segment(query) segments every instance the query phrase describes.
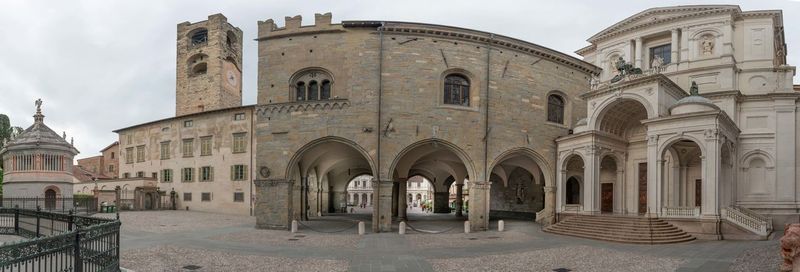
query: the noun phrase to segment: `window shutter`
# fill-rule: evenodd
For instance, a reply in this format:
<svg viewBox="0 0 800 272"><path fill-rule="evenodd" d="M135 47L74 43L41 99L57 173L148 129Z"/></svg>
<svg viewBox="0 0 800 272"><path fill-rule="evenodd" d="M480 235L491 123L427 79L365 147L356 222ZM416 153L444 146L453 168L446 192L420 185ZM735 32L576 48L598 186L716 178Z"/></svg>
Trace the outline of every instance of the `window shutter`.
<svg viewBox="0 0 800 272"><path fill-rule="evenodd" d="M209 181L213 181L214 180L213 176L214 178L214 169L213 167L209 167Z"/></svg>
<svg viewBox="0 0 800 272"><path fill-rule="evenodd" d="M235 176L235 165L232 165L230 169L230 180L233 181Z"/></svg>
<svg viewBox="0 0 800 272"><path fill-rule="evenodd" d="M248 178L248 169L247 165L243 165L243 180L247 180Z"/></svg>

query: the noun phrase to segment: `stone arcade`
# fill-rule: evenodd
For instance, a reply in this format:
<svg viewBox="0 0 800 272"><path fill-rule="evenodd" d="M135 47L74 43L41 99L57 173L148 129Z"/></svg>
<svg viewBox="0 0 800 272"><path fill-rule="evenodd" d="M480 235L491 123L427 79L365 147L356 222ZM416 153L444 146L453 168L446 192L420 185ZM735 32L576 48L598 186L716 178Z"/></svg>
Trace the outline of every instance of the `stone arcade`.
<svg viewBox="0 0 800 272"><path fill-rule="evenodd" d="M314 25L303 25L301 16L287 17L281 28L272 19L258 22L258 96L256 105L241 106L241 31L219 14L210 16L208 21L178 24L178 79L176 117L119 129L121 177L158 179L161 188L178 192L178 207L256 215L258 228L289 228L290 222L339 212L343 204L356 202L346 187L359 176L359 204L365 200L373 206L372 231L391 231L393 219L405 220L409 179L429 180L435 212L450 212L448 192L454 190L455 216L465 215L474 230L486 230L491 218L523 218L551 225L578 214L662 219L699 238L768 236L773 222L780 224L796 214L800 193L797 189L797 93L791 84L796 68L787 64L781 11L744 11L728 4L655 8L642 11L588 38L591 44L577 51L584 61L535 44L487 32L429 24L385 21L345 21L333 25L330 13L315 15ZM467 194L469 212L462 209ZM192 192L202 192L199 203Z"/></svg>

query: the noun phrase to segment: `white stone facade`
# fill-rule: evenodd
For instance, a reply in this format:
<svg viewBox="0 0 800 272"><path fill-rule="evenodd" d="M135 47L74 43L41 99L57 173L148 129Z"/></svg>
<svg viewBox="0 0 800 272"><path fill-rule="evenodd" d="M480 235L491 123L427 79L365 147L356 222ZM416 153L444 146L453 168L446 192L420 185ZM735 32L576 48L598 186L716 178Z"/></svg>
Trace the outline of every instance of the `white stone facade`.
<svg viewBox="0 0 800 272"><path fill-rule="evenodd" d="M653 216L694 218L704 222L724 220L726 210L747 208L772 217L778 225L796 212L800 193L797 189L797 93L791 84L796 68L786 64L781 11L741 11L739 6L685 6L649 9L616 24L589 38L590 45L578 51L587 61L605 69L592 83L592 90L583 95L589 115L574 128L574 134L558 139L557 212L618 213L647 214ZM621 72L620 59L642 70L641 74ZM709 228L705 222L703 233L719 235L719 225ZM700 95L688 95L694 84Z"/></svg>

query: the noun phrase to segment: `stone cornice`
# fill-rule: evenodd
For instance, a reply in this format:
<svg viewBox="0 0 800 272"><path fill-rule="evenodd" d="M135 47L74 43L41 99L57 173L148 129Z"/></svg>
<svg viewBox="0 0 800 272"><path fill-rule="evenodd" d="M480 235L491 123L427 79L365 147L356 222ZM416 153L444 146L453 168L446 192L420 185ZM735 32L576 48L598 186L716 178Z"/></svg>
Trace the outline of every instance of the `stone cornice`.
<svg viewBox="0 0 800 272"><path fill-rule="evenodd" d="M677 98L681 98L688 95L685 91L663 74L652 74L654 75L644 76L614 84L611 84L602 88L585 93L580 96L581 98L586 100L608 93L621 90L628 89L647 84L657 82L666 86L666 91Z"/></svg>
<svg viewBox="0 0 800 272"><path fill-rule="evenodd" d="M302 111L332 110L339 110L351 107L348 99L331 99L329 100L305 101L293 102L275 103L256 106L256 114L263 115L277 113L286 113Z"/></svg>
<svg viewBox="0 0 800 272"><path fill-rule="evenodd" d="M592 43L596 43L609 38L625 33L641 29L647 27L664 23L687 19L688 18L702 17L711 15L726 14L736 15L741 13L739 6L733 5L696 5L694 6L679 6L655 8L648 9L627 18L603 30L586 40ZM680 14L666 18L654 20L648 22L632 25L630 24L641 22L641 19L655 14L673 12L678 11L691 12L684 14Z"/></svg>

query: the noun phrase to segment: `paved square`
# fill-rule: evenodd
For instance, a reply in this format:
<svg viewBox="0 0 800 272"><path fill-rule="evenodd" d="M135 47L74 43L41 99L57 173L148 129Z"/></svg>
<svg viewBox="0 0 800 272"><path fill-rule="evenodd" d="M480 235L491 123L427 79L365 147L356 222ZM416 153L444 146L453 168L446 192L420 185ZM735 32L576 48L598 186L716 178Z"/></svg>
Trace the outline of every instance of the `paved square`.
<svg viewBox="0 0 800 272"><path fill-rule="evenodd" d="M775 271L780 261L777 239L766 241L695 241L683 244L661 245L633 245L603 242L550 234L542 232L539 225L532 222L508 221L505 232L496 232L496 222L492 222L492 231L463 234L462 222L451 215L430 215L415 213L409 215L409 226L430 231L446 231L439 234L428 234L409 229L405 237L395 233L369 233L363 236L357 236L357 228L348 228L358 219L368 219L366 211L346 216L329 216L303 223L298 233L293 234L287 231L254 229L255 221L253 217L186 211L153 211L149 212L125 212L120 214L122 222L122 267L136 271L551 271L561 268L577 271Z"/></svg>

